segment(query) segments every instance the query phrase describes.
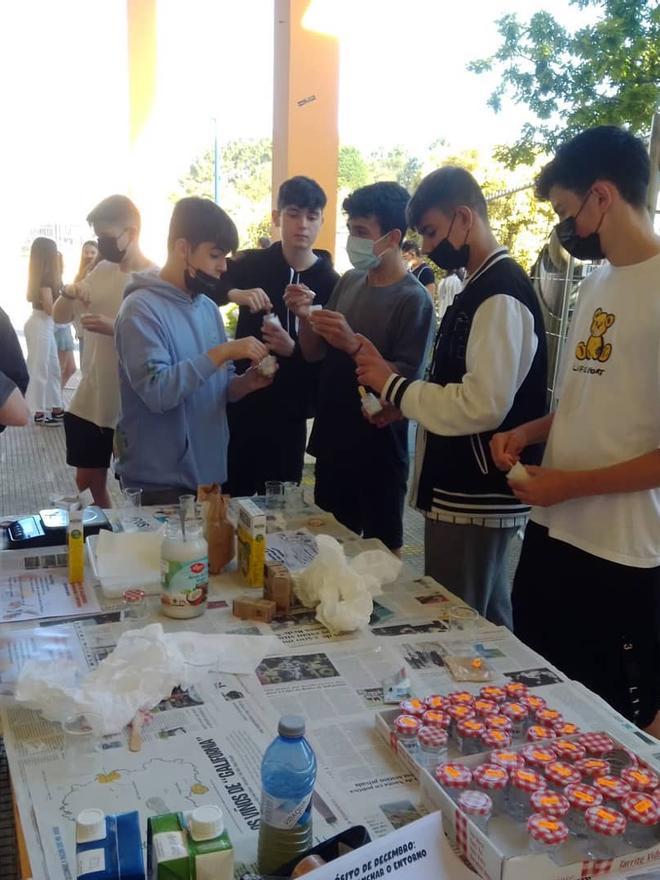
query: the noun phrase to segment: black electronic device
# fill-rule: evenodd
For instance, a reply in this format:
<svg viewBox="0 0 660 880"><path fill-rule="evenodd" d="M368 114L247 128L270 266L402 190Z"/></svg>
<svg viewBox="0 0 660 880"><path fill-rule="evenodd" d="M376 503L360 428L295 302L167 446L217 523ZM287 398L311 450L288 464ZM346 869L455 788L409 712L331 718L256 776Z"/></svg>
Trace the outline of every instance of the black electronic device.
<svg viewBox="0 0 660 880"><path fill-rule="evenodd" d="M59 508L41 510L38 514L21 517L1 524L4 530L6 540L4 549L24 549L36 547L56 546L66 544L69 515L69 511ZM83 527L84 535L96 534L102 529L112 530L111 524L102 509L96 506L86 507L83 513Z"/></svg>

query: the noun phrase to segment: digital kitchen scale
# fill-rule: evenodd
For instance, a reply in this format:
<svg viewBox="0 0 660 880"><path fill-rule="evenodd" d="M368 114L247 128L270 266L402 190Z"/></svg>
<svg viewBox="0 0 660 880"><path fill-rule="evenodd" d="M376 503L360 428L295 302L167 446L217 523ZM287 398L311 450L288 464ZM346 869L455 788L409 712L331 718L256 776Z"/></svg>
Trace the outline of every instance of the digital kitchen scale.
<svg viewBox="0 0 660 880"><path fill-rule="evenodd" d="M17 549L34 547L53 546L66 544L67 538L67 528L69 520L69 511L60 508L44 509L35 515L30 515L2 523L6 539L6 549ZM96 534L102 529L112 530L112 526L101 508L93 505L84 509L83 516L83 527L84 535Z"/></svg>

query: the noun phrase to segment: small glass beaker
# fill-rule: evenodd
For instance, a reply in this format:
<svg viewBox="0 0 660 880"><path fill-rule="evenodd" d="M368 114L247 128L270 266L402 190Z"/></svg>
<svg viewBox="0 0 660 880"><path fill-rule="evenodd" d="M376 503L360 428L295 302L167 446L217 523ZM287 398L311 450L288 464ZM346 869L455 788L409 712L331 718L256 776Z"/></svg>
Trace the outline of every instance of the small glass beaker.
<svg viewBox="0 0 660 880"><path fill-rule="evenodd" d="M267 509L275 510L283 508L285 499L284 490L284 483L281 481L265 481L265 505Z"/></svg>
<svg viewBox="0 0 660 880"><path fill-rule="evenodd" d="M447 613L449 629L451 631L469 632L475 629L480 614L475 610L467 606L460 605L450 606Z"/></svg>
<svg viewBox="0 0 660 880"><path fill-rule="evenodd" d="M102 735L102 720L100 716L94 713L80 713L66 718L62 725L64 737L64 755L68 772L78 774L94 774L99 771L101 764L100 740Z"/></svg>
<svg viewBox="0 0 660 880"><path fill-rule="evenodd" d="M122 490L121 495L121 505L119 513L119 517L123 528L128 528L135 527L141 512L141 508L142 488L127 488Z"/></svg>
<svg viewBox="0 0 660 880"><path fill-rule="evenodd" d="M123 603L121 615L121 621L133 626L142 626L148 614L146 595L144 591L140 589L128 589L123 592L122 599Z"/></svg>

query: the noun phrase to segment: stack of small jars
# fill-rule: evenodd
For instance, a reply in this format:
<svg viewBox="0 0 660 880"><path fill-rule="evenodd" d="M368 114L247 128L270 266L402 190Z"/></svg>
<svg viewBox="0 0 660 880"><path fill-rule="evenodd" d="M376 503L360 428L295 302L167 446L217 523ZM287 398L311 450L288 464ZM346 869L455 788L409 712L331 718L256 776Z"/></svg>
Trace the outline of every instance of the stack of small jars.
<svg viewBox="0 0 660 880"><path fill-rule="evenodd" d="M527 828L530 851L537 853L542 852L560 862L559 851L570 835L580 839L586 856L593 860L610 859L632 848L638 850L654 846L660 839L660 781L655 773L640 762L634 754L618 746L604 733L587 733L570 739L556 737L542 743L532 736L529 743L518 750L507 748L492 750L484 762L471 769L458 762L445 762L436 768L435 777L463 813L467 814L486 834L490 816L505 813L516 822L524 822Z"/></svg>

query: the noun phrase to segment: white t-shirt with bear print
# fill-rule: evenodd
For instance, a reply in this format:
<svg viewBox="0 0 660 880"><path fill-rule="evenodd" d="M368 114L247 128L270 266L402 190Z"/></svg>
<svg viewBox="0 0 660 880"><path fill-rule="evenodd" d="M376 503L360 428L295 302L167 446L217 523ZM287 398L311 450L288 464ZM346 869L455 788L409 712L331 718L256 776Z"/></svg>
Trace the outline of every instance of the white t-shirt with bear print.
<svg viewBox="0 0 660 880"><path fill-rule="evenodd" d="M544 467L572 470L604 468L660 449L660 254L641 263L620 268L606 263L583 281L563 359L561 393L543 460ZM545 508L533 508L531 520L548 528L550 536L566 542L596 556L626 565L644 568L660 566L660 488L643 491L578 498Z"/></svg>

